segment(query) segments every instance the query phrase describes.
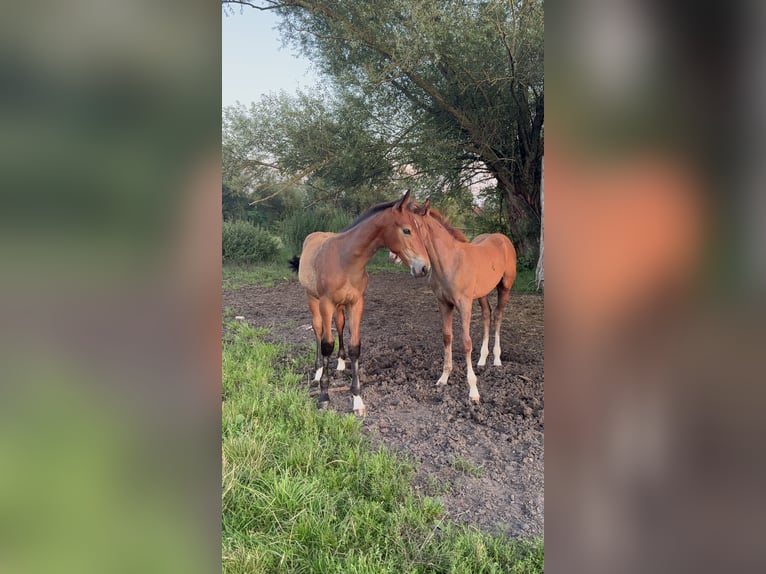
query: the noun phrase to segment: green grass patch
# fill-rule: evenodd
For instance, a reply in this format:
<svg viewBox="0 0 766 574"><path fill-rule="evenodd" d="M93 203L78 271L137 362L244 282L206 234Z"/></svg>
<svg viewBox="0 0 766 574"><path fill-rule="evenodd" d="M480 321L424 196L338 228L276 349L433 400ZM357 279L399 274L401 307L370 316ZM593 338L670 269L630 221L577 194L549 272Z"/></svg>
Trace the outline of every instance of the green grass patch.
<svg viewBox="0 0 766 574"><path fill-rule="evenodd" d="M542 293L542 291L538 291L536 283L535 270L521 267L518 267L517 271L517 275L513 285L511 291L517 293Z"/></svg>
<svg viewBox="0 0 766 574"><path fill-rule="evenodd" d="M256 265L238 265L224 264L222 270L223 288L226 290L234 290L246 286L253 286L270 287L281 282L292 280L297 280L297 275L291 270L287 261L280 260L280 261L264 264Z"/></svg>
<svg viewBox="0 0 766 574"><path fill-rule="evenodd" d="M543 573L543 540L518 541L492 536L445 521L442 505L432 498L416 496L411 488L414 466L386 450L372 447L354 416L318 410L289 364L277 369L287 350L263 342L264 332L241 322L228 322L223 348L222 463L222 488L223 572L230 574L272 572L375 573Z"/></svg>

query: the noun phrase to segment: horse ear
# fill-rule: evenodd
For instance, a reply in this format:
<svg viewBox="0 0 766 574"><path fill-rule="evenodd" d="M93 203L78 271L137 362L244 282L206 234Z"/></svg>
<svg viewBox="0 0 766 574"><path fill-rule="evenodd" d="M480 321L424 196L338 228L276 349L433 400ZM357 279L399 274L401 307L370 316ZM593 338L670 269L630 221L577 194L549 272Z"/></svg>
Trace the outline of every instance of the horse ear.
<svg viewBox="0 0 766 574"><path fill-rule="evenodd" d="M394 209L398 211L402 211L404 206L408 203L410 195L410 190L408 189L400 200L394 205Z"/></svg>
<svg viewBox="0 0 766 574"><path fill-rule="evenodd" d="M424 216L428 216L430 213L430 198L427 198L424 204L423 211Z"/></svg>

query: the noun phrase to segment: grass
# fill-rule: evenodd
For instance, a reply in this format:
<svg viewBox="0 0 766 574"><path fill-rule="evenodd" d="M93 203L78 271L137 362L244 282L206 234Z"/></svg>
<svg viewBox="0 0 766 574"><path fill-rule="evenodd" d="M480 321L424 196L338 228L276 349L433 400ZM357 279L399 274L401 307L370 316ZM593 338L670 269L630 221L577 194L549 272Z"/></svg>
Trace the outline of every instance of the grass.
<svg viewBox="0 0 766 574"><path fill-rule="evenodd" d="M519 267L517 270L517 275L511 290L514 293L543 293L537 290L535 271L534 269L523 268Z"/></svg>
<svg viewBox="0 0 766 574"><path fill-rule="evenodd" d="M234 290L246 286L253 286L270 287L278 283L298 277L291 270L287 261L281 261L257 265L238 265L224 264L222 273L223 277L223 288L226 290Z"/></svg>
<svg viewBox="0 0 766 574"><path fill-rule="evenodd" d="M287 350L264 342L264 332L238 321L228 323L223 347L222 464L223 572L230 574L270 572L377 573L543 573L543 540L519 541L489 535L445 521L442 505L432 498L415 496L410 482L415 474L412 465L382 448L373 448L361 431L361 424L352 416L318 410L290 365L281 361ZM310 358L300 357L301 364Z"/></svg>

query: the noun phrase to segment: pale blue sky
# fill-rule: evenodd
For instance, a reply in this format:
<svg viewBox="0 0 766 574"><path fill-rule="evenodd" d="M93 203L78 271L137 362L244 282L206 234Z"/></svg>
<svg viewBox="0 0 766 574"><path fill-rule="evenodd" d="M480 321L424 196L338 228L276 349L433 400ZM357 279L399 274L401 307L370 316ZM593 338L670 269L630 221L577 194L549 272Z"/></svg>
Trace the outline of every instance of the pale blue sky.
<svg viewBox="0 0 766 574"><path fill-rule="evenodd" d="M282 48L278 30L274 29L277 23L277 19L273 11L261 11L246 7L241 13L237 7L232 15L222 14L222 106L234 104L237 100L246 105L259 100L262 94L283 90L292 94L297 88L307 89L313 87L317 82L317 76L308 60L294 55L295 50L290 47Z"/></svg>

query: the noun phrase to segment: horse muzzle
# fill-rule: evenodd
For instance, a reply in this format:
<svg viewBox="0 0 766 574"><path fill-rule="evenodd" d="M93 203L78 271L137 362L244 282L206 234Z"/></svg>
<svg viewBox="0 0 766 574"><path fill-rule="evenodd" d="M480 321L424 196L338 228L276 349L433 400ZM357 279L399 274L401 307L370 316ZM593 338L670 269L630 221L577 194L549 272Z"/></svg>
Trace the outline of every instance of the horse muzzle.
<svg viewBox="0 0 766 574"><path fill-rule="evenodd" d="M425 263L421 261L412 261L410 268L413 277L423 277L427 275L430 271L430 267Z"/></svg>

